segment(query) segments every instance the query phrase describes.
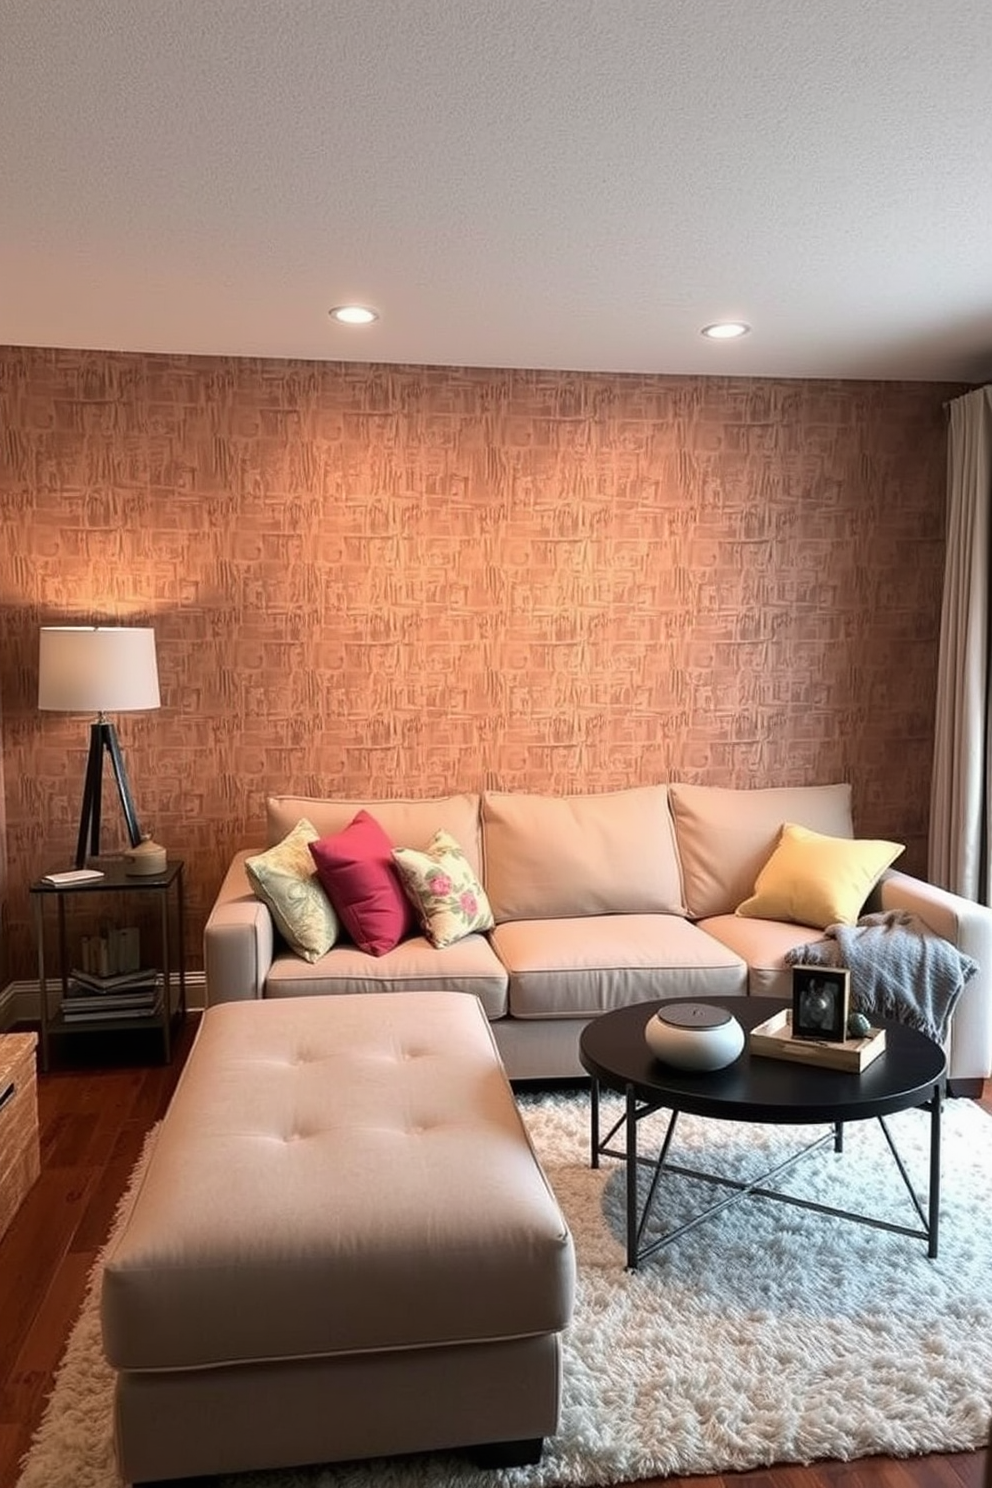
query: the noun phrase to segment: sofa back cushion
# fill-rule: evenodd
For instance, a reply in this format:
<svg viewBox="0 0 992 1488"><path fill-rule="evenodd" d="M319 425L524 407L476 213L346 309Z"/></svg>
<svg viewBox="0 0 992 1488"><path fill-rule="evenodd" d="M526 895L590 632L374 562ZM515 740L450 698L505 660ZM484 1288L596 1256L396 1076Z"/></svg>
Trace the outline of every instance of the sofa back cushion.
<svg viewBox="0 0 992 1488"><path fill-rule="evenodd" d="M343 831L361 810L367 811L383 829L395 848L425 849L440 827L454 838L477 873L481 871L480 796L474 792L433 799L368 801L364 800L313 799L294 796L269 796L266 803L268 840L270 844L280 841L303 816L314 826L321 838Z"/></svg>
<svg viewBox="0 0 992 1488"><path fill-rule="evenodd" d="M853 837L850 784L842 783L833 785L760 789L737 789L673 783L669 788L688 913L694 919L734 913L740 903L753 894L757 877L778 844L783 826L788 821L832 837Z"/></svg>
<svg viewBox="0 0 992 1488"><path fill-rule="evenodd" d="M521 793L485 793L482 807L485 863L484 882L496 922L623 913L684 913L680 876L666 786L656 785L602 794L558 797Z"/></svg>

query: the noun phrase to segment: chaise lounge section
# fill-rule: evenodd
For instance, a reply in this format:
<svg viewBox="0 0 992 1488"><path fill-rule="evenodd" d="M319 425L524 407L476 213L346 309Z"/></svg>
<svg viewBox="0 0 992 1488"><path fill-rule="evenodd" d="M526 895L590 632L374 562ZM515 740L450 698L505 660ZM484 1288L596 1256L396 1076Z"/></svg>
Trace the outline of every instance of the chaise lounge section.
<svg viewBox="0 0 992 1488"><path fill-rule="evenodd" d="M441 992L273 1000L208 1008L125 1225L106 1260L101 1294L104 1352L116 1372L115 1431L119 1472L130 1483L467 1447L489 1465L534 1461L559 1419L562 1332L571 1317L576 1272L572 1238L531 1146L480 1005L473 997Z"/></svg>

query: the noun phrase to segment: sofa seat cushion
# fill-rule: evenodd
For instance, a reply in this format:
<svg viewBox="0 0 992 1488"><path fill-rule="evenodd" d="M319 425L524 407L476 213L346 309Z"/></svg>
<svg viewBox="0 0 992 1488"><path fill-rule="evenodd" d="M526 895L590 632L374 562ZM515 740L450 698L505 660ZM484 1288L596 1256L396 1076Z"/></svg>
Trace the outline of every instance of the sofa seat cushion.
<svg viewBox="0 0 992 1488"><path fill-rule="evenodd" d="M610 914L684 914L680 872L666 787L659 785L591 795L557 797L519 793L487 792L483 798L485 886L496 922Z"/></svg>
<svg viewBox="0 0 992 1488"><path fill-rule="evenodd" d="M289 952L276 953L266 979L264 996L271 998L326 994L416 992L430 989L471 993L478 997L489 1019L503 1017L507 1011L507 973L483 934L473 934L444 949L435 948L423 935L415 934L384 955L373 957L342 941L312 965Z"/></svg>
<svg viewBox="0 0 992 1488"><path fill-rule="evenodd" d="M692 997L745 994L747 987L747 968L741 957L679 916L634 914L551 920L526 920L500 924L490 933L497 952L509 971L509 1009L512 1016L526 1019L592 1017L621 1006L658 997Z"/></svg>
<svg viewBox="0 0 992 1488"><path fill-rule="evenodd" d="M792 971L784 960L785 953L798 945L822 939L822 931L791 922L745 918L730 914L708 918L699 922L699 928L728 948L748 964L748 994L789 998L792 994Z"/></svg>
<svg viewBox="0 0 992 1488"><path fill-rule="evenodd" d="M560 1331L569 1321L574 1289L574 1256L570 1234L530 1143L485 1020L476 1000L445 992L377 999L354 997L231 1004L208 1009L122 1235L108 1256L103 1278L102 1319L106 1357L117 1370L193 1369L527 1337Z"/></svg>
<svg viewBox="0 0 992 1488"><path fill-rule="evenodd" d="M833 837L850 838L854 833L849 783L819 786L760 789L738 789L673 783L669 792L679 850L687 910L693 920L731 913L753 892L756 880L778 843L784 823L791 822Z"/></svg>

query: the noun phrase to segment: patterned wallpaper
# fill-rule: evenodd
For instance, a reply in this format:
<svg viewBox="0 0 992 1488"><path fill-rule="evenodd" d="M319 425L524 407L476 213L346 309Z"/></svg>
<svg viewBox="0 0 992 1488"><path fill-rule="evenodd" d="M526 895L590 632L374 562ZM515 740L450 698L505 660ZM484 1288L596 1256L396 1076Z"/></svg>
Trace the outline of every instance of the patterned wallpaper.
<svg viewBox="0 0 992 1488"><path fill-rule="evenodd" d="M189 863L189 965L201 966L202 925L232 851L262 838L266 792L383 796L484 788L587 792L670 778L742 786L852 780L858 832L906 840L905 867L924 872L943 547L944 400L961 389L919 384L583 374L155 356L0 348L0 554L2 753L7 870L0 983L35 972L27 884L73 855L87 741L86 720L36 711L38 626L48 623L127 621L156 627L163 708L117 719L141 825ZM104 847L125 846L115 797L106 795Z"/></svg>

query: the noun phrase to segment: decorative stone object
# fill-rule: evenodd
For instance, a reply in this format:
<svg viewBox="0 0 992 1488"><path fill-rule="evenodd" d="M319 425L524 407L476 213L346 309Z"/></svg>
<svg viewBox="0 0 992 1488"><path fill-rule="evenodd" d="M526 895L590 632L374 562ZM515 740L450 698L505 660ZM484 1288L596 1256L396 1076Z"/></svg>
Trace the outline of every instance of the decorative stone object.
<svg viewBox="0 0 992 1488"><path fill-rule="evenodd" d="M848 1018L846 1028L848 1036L855 1039L867 1037L871 1031L871 1025L868 1019L862 1012L852 1012Z"/></svg>
<svg viewBox="0 0 992 1488"><path fill-rule="evenodd" d="M671 1003L665 1005L649 1019L645 1029L645 1037L650 1048L659 1060L676 1068L693 1071L710 1071L720 1069L732 1063L742 1052L745 1041L744 1031L737 1019L726 1009L708 1003Z"/></svg>

